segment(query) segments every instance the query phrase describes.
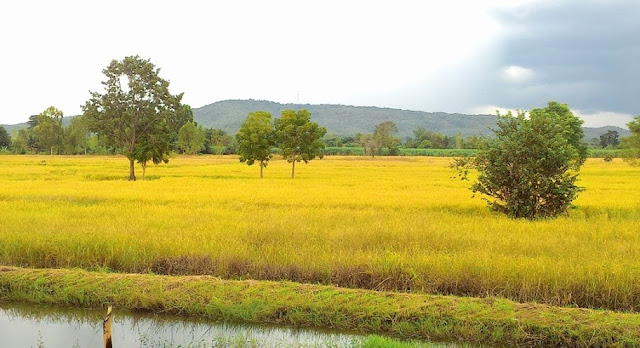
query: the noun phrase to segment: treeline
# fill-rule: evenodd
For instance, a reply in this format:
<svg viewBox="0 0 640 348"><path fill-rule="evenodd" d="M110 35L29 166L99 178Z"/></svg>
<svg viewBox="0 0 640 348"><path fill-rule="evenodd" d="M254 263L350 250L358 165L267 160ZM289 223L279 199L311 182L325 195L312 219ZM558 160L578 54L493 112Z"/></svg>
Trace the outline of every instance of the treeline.
<svg viewBox="0 0 640 348"><path fill-rule="evenodd" d="M0 126L0 153L27 154L78 155L102 155L123 154L122 148L114 147L107 138L91 132L85 118L81 116L73 117L69 125L64 127L62 123L63 112L52 106L47 109L40 114L31 116L28 122L29 126L9 134L4 127ZM195 153L204 154L235 154L237 146L236 138L222 130L213 128L203 128L194 122L188 122L180 128L179 136L169 143L172 152L190 154L196 148Z"/></svg>

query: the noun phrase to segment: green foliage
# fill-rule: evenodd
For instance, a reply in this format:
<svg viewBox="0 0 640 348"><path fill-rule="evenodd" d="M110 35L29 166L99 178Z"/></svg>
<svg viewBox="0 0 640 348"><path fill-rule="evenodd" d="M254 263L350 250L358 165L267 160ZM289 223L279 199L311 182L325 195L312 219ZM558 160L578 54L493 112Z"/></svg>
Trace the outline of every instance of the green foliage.
<svg viewBox="0 0 640 348"><path fill-rule="evenodd" d="M130 160L130 180L135 180L134 159L144 164L149 160L156 162L164 161L170 150L169 144L185 121L189 121L188 111L180 103L183 94L173 95L168 92L169 82L159 77L159 70L148 60L142 59L138 56L129 56L120 61L114 59L103 72L108 79L103 82L105 93L91 92L91 98L83 107L84 114L88 121L90 130L105 138L110 146L123 149L123 154Z"/></svg>
<svg viewBox="0 0 640 348"><path fill-rule="evenodd" d="M271 121L271 114L263 111L257 111L249 114L236 135L238 146L237 151L240 156L240 162L245 162L249 165L253 165L258 160L260 168L260 177L263 178L263 170L267 165L272 156L271 149L275 143L274 139L275 135Z"/></svg>
<svg viewBox="0 0 640 348"><path fill-rule="evenodd" d="M640 115L634 118L634 120L627 124L628 127L632 134L628 137L623 138L622 145L624 149L623 155L626 162L633 166L640 166Z"/></svg>
<svg viewBox="0 0 640 348"><path fill-rule="evenodd" d="M70 125L65 128L65 152L68 154L75 154L82 153L86 154L89 145L89 141L90 133L88 125L85 118L81 116L72 118Z"/></svg>
<svg viewBox="0 0 640 348"><path fill-rule="evenodd" d="M6 148L10 147L11 143L11 138L10 136L4 127L0 126L0 147L4 147Z"/></svg>
<svg viewBox="0 0 640 348"><path fill-rule="evenodd" d="M410 148L418 148L425 149L429 148L440 149L445 149L449 147L449 138L446 136L438 132L434 132L424 128L425 127L417 127L414 131L414 138L406 142L406 146ZM462 138L460 134L456 141L456 146L459 141L460 149L462 146Z"/></svg>
<svg viewBox="0 0 640 348"><path fill-rule="evenodd" d="M52 106L51 106L37 116L37 124L33 129L34 133L38 140L38 147L44 149L49 150L50 155L54 153L54 148L59 152L60 148L63 144L64 130L63 132L62 124L63 112Z"/></svg>
<svg viewBox="0 0 640 348"><path fill-rule="evenodd" d="M205 134L204 130L202 126L198 126L195 122L187 122L179 129L178 136L178 148L187 154L196 155L197 153L205 148L204 144L205 140Z"/></svg>
<svg viewBox="0 0 640 348"><path fill-rule="evenodd" d="M566 212L570 205L582 188L576 186L577 172L587 158L587 148L582 142L583 131L581 127L582 121L571 113L566 104L551 102L543 109L533 109L527 118L523 112L514 117L510 112L506 115L499 115L498 129L494 130L495 138L490 139L474 160L466 159L458 159L452 165L462 177L466 178L469 167L475 167L480 173L478 179L471 187L472 191L490 197L487 201L490 208L514 218L524 218L531 219L553 217Z"/></svg>
<svg viewBox="0 0 640 348"><path fill-rule="evenodd" d="M619 144L619 133L616 131L612 130L608 130L606 133L602 134L599 138L599 143L600 147L604 148L609 147L614 148L618 146Z"/></svg>
<svg viewBox="0 0 640 348"><path fill-rule="evenodd" d="M311 121L311 115L307 110L303 109L296 112L295 110L283 110L281 118L274 120L275 136L276 142L281 151L283 158L292 163L292 179L295 175L295 163L301 161L307 163L317 157L322 158L325 145L321 138L326 134L326 129Z"/></svg>
<svg viewBox="0 0 640 348"><path fill-rule="evenodd" d="M358 139L361 146L365 148L372 158L377 154L381 154L383 148L389 149L392 153L397 154L397 148L400 144L400 139L392 135L398 132L396 124L391 121L385 121L375 126L374 132L362 135Z"/></svg>

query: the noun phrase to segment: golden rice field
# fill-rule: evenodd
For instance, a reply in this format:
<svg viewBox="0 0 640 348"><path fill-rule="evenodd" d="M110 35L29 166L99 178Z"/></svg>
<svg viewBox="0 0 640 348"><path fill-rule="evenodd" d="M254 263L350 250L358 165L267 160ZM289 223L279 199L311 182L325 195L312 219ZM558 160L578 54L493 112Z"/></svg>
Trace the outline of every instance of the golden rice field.
<svg viewBox="0 0 640 348"><path fill-rule="evenodd" d="M0 264L33 267L79 268L129 272L173 274L212 274L224 277L301 281L362 288L478 296L501 296L520 301L533 301L559 305L640 311L640 171L617 160L609 163L591 158L582 169L580 185L586 187L569 216L547 221L514 220L489 212L480 197L472 198L467 183L451 178L450 159L427 157L368 158L364 157L331 157L296 166L296 180L289 179L291 165L279 159L271 162L262 180L258 178L258 168L239 163L236 157L175 157L166 165L148 167L146 181L127 182L128 163L123 157L0 156Z"/></svg>

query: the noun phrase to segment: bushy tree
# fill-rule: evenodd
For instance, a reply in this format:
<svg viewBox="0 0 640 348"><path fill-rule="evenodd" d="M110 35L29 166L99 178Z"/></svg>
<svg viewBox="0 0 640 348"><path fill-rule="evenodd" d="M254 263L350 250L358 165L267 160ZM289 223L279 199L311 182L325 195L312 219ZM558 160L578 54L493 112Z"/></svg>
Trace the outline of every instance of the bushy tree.
<svg viewBox="0 0 640 348"><path fill-rule="evenodd" d="M0 148L6 148L10 147L11 143L11 138L10 136L4 127L0 126Z"/></svg>
<svg viewBox="0 0 640 348"><path fill-rule="evenodd" d="M321 138L326 134L326 129L311 121L311 113L305 109L297 111L293 110L283 110L281 118L274 120L275 134L276 143L279 148L284 159L292 163L292 168L291 177L295 178L295 163L301 161L307 163L317 157L322 157L322 151L325 145Z"/></svg>
<svg viewBox="0 0 640 348"><path fill-rule="evenodd" d="M55 148L57 153L63 144L64 132L62 126L63 115L62 111L52 106L51 106L38 115L37 120L37 124L33 129L38 141L39 148L46 149L53 155Z"/></svg>
<svg viewBox="0 0 640 348"><path fill-rule="evenodd" d="M65 128L65 149L66 153L71 154L83 153L86 154L89 142L89 138L90 134L88 126L86 121L84 117L80 116L71 119L69 126Z"/></svg>
<svg viewBox="0 0 640 348"><path fill-rule="evenodd" d="M609 147L617 147L619 144L619 134L617 131L609 130L606 133L602 134L599 138L599 144L602 148Z"/></svg>
<svg viewBox="0 0 640 348"><path fill-rule="evenodd" d="M113 60L103 72L107 79L102 83L105 88L104 93L91 92L91 99L82 107L91 131L106 139L109 145L121 149L130 162L129 180L135 180L134 160L143 161L153 159L163 160L169 154L171 141L184 123L191 120L180 103L183 94L175 95L169 94L169 82L159 77L159 70L148 60L135 56L129 56L121 60Z"/></svg>
<svg viewBox="0 0 640 348"><path fill-rule="evenodd" d="M271 121L271 114L264 111L257 111L249 114L236 135L238 146L237 151L240 156L240 162L245 162L249 165L253 165L257 161L259 162L260 172L260 178L263 178L263 170L267 165L272 156L271 149L274 145L274 130Z"/></svg>
<svg viewBox="0 0 640 348"><path fill-rule="evenodd" d="M377 125L376 126L373 133L364 134L359 137L359 142L361 146L365 148L365 152L368 152L373 158L376 153L380 153L384 147L389 148L392 154L400 144L401 140L393 135L398 132L396 124L391 121L386 121Z"/></svg>
<svg viewBox="0 0 640 348"><path fill-rule="evenodd" d="M624 148L623 155L623 160L634 166L640 166L640 115L638 115L634 120L627 124L628 127L632 134L628 137L624 137L622 140L622 147Z"/></svg>
<svg viewBox="0 0 640 348"><path fill-rule="evenodd" d="M581 120L572 114L567 105L551 101L545 109L533 109L526 118L524 113L499 115L497 123L498 129L494 130L495 137L488 140L475 159L458 159L451 165L458 169L460 175L465 179L470 167L478 170L479 175L477 180L470 189L485 196L489 206L493 210L504 213L511 217L531 219L553 217L565 213L582 188L576 186L577 172L586 159L587 149L582 142L583 133Z"/></svg>
<svg viewBox="0 0 640 348"><path fill-rule="evenodd" d="M427 148L444 149L449 146L449 138L441 133L432 131L424 128L425 127L418 127L413 131L414 135L414 138L407 142L406 146L413 148ZM460 135L460 142L462 140Z"/></svg>
<svg viewBox="0 0 640 348"><path fill-rule="evenodd" d="M178 148L182 150L185 153L192 155L196 155L200 151L204 149L205 133L202 126L198 126L195 122L186 122L180 129L178 135Z"/></svg>

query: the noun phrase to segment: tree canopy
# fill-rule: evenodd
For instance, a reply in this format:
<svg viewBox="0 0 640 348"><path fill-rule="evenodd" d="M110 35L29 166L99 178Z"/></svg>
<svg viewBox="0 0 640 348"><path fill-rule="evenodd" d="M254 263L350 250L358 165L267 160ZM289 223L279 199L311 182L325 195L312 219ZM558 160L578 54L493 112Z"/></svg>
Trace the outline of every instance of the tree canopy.
<svg viewBox="0 0 640 348"><path fill-rule="evenodd" d="M249 114L236 135L238 146L237 151L240 156L240 162L245 162L249 165L253 165L258 160L260 169L260 178L263 178L263 170L267 165L272 156L271 149L274 145L274 133L273 126L271 122L271 114L263 111L257 111Z"/></svg>
<svg viewBox="0 0 640 348"><path fill-rule="evenodd" d="M632 134L628 137L622 138L622 147L624 148L623 155L625 161L634 166L640 166L640 115L637 115L631 123L630 121L627 125Z"/></svg>
<svg viewBox="0 0 640 348"><path fill-rule="evenodd" d="M204 149L205 133L202 127L203 126L199 126L194 122L191 121L184 124L180 129L178 133L178 148L182 150L185 154L196 155L199 151Z"/></svg>
<svg viewBox="0 0 640 348"><path fill-rule="evenodd" d="M54 148L59 150L63 143L63 138L64 134L62 124L63 112L55 107L51 106L37 116L37 122L33 129L38 140L39 147L49 150L50 154L54 154Z"/></svg>
<svg viewBox="0 0 640 348"><path fill-rule="evenodd" d="M105 138L110 145L121 149L130 162L129 180L135 180L134 161L145 162L151 159L155 162L164 161L170 150L169 143L184 123L191 120L180 103L183 94L173 95L169 92L169 82L159 77L160 70L147 59L142 59L138 56L129 56L121 60L113 60L108 67L103 70L106 80L102 82L104 89L103 93L91 92L91 97L83 107L84 115L87 119L90 130Z"/></svg>
<svg viewBox="0 0 640 348"><path fill-rule="evenodd" d="M295 178L295 163L301 161L307 163L317 157L322 157L325 145L321 138L326 134L326 129L311 121L311 114L305 109L297 111L293 110L286 110L282 111L282 117L274 120L275 134L276 142L281 151L283 158L292 163L292 168L291 177Z"/></svg>
<svg viewBox="0 0 640 348"><path fill-rule="evenodd" d="M5 147L9 147L11 144L11 138L10 136L4 127L0 126L0 148Z"/></svg>
<svg viewBox="0 0 640 348"><path fill-rule="evenodd" d="M553 217L566 212L582 188L576 186L577 172L586 159L587 149L582 142L583 131L581 127L582 121L571 113L566 104L550 102L546 108L530 110L528 118L522 111L516 117L510 113L498 116L498 129L494 130L495 137L488 140L475 159L458 159L451 165L459 170L460 175L465 179L469 167L477 169L479 173L478 180L470 187L473 192L482 194L492 210L504 213L511 217L531 219Z"/></svg>

